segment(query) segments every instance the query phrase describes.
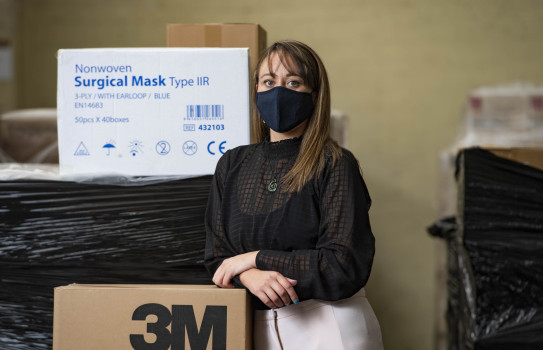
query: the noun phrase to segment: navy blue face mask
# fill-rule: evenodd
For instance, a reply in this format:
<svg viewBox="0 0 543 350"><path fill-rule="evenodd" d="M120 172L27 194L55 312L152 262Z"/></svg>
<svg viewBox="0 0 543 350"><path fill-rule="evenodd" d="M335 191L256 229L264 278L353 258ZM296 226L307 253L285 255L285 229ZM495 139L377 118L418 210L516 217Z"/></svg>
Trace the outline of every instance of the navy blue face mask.
<svg viewBox="0 0 543 350"><path fill-rule="evenodd" d="M281 133L291 130L303 122L312 115L314 107L312 93L299 92L283 87L279 86L267 91L256 93L256 104L260 114L265 123L274 131Z"/></svg>

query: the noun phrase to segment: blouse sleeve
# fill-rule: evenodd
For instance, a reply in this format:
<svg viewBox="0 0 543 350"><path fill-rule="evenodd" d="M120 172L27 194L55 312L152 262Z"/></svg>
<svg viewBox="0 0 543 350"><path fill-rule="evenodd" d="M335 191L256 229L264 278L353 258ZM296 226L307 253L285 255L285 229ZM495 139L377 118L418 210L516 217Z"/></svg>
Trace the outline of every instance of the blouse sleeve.
<svg viewBox="0 0 543 350"><path fill-rule="evenodd" d="M274 270L299 281L295 288L301 300L315 298L325 300L338 300L352 296L366 284L370 274L375 248L374 237L371 230L368 213L371 202L366 186L360 172L357 161L350 152L345 151L343 157L332 169L326 170L320 178L318 192L320 196L320 219L318 240L314 249L309 249L290 251L261 250L257 256L257 268L264 270Z"/></svg>
<svg viewBox="0 0 543 350"><path fill-rule="evenodd" d="M229 241L224 225L221 208L222 206L224 184L228 171L230 151L224 154L218 162L213 178L205 215L206 242L204 258L204 264L211 277L221 264L224 259L237 255L236 251ZM232 282L237 288L242 286L237 275Z"/></svg>

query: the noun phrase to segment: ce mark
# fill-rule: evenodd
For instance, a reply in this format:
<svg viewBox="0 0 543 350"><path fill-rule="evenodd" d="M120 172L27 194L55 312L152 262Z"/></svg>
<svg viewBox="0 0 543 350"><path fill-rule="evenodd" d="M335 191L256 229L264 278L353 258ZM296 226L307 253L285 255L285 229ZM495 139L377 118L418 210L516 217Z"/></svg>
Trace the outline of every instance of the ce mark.
<svg viewBox="0 0 543 350"><path fill-rule="evenodd" d="M207 148L208 152L212 155L213 155L217 154L211 150L212 145L216 143L215 141L211 141L207 146ZM224 141L219 144L218 149L221 154L223 154L225 153L224 148L225 143L226 145L226 141Z"/></svg>

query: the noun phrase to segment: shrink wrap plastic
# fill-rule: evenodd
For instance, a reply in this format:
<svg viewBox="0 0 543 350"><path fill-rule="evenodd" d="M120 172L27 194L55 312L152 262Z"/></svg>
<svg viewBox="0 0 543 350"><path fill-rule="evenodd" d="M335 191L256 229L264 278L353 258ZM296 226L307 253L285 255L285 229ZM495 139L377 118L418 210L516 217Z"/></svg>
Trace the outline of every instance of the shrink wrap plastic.
<svg viewBox="0 0 543 350"><path fill-rule="evenodd" d="M52 343L53 301L53 287L74 283L212 284L211 280L203 266L205 240L204 215L212 177L206 176L191 178L159 177L141 178L117 176L66 178L58 177L55 166L4 165L0 170L0 312L0 349L33 349L50 348Z"/></svg>
<svg viewBox="0 0 543 350"><path fill-rule="evenodd" d="M483 349L502 350L543 349L543 171L517 162L495 156L490 152L476 147L460 151L457 161L456 177L458 184L459 201L458 216L441 219L428 229L431 234L446 239L448 251L447 261L448 267L448 301L447 320L449 331L449 349Z"/></svg>

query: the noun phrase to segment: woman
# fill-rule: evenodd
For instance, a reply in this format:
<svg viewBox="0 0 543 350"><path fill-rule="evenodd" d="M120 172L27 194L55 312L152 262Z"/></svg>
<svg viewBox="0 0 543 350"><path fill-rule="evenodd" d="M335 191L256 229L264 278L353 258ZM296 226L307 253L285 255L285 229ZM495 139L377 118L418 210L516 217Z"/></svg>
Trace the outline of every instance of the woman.
<svg viewBox="0 0 543 350"><path fill-rule="evenodd" d="M374 239L367 216L371 201L356 160L350 152L341 148L329 137L330 117L330 94L326 71L318 55L305 44L295 41L281 41L270 46L262 55L255 73L257 114L253 115L253 132L257 143L229 150L218 162L209 199L206 217L207 237L205 263L216 285L224 288L245 287L253 294L255 303L254 340L255 349L351 349L378 350L382 348L380 328L363 290L370 273L374 252Z"/></svg>

